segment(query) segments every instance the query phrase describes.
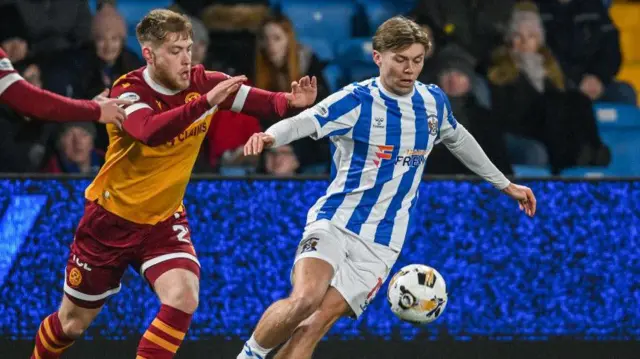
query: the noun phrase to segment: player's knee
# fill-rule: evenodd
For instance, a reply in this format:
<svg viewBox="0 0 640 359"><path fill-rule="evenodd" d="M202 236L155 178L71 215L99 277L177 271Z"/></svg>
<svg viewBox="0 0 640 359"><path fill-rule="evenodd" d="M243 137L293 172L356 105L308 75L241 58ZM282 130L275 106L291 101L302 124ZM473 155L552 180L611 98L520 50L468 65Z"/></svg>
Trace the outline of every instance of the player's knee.
<svg viewBox="0 0 640 359"><path fill-rule="evenodd" d="M81 317L69 315L60 314L60 320L64 334L72 339L76 339L82 336L82 335L90 325L90 321L84 320Z"/></svg>
<svg viewBox="0 0 640 359"><path fill-rule="evenodd" d="M307 296L302 295L298 296L294 296L290 298L291 304L291 310L294 317L302 320L308 317L313 314L315 310L319 307L321 300L312 296Z"/></svg>
<svg viewBox="0 0 640 359"><path fill-rule="evenodd" d="M166 301L165 304L182 311L191 314L195 312L199 304L199 297L197 291L193 289L186 286L179 286L170 290L166 297Z"/></svg>

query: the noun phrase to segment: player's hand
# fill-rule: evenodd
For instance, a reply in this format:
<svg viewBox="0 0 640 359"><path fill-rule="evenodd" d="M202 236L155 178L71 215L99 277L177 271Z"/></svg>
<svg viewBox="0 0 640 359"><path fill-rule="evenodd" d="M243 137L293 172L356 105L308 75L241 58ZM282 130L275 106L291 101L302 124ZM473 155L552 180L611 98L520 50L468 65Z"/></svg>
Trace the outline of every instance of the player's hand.
<svg viewBox="0 0 640 359"><path fill-rule="evenodd" d="M247 142L244 147L244 156L256 155L260 154L265 148L269 148L275 143L275 139L272 135L261 132L253 134Z"/></svg>
<svg viewBox="0 0 640 359"><path fill-rule="evenodd" d="M126 114L124 110L121 106L134 104L132 100L112 99L106 97L109 91L107 88L102 93L94 97L93 101L97 102L100 106L101 113L98 122L104 124L108 124L110 123L116 125L120 129L122 129L122 124L126 118Z"/></svg>
<svg viewBox="0 0 640 359"><path fill-rule="evenodd" d="M503 190L504 193L519 203L519 208L525 212L529 217L534 217L536 210L536 199L531 189L527 187L511 183L508 187Z"/></svg>
<svg viewBox="0 0 640 359"><path fill-rule="evenodd" d="M290 107L297 108L305 108L310 106L314 104L317 96L317 80L314 75L310 80L309 76L305 76L298 82L293 81L291 85L292 91L284 96L288 101Z"/></svg>
<svg viewBox="0 0 640 359"><path fill-rule="evenodd" d="M235 92L239 89L243 82L247 81L247 77L243 75L229 78L219 83L212 89L207 93L207 100L210 106L214 106L218 105L224 101L229 95Z"/></svg>

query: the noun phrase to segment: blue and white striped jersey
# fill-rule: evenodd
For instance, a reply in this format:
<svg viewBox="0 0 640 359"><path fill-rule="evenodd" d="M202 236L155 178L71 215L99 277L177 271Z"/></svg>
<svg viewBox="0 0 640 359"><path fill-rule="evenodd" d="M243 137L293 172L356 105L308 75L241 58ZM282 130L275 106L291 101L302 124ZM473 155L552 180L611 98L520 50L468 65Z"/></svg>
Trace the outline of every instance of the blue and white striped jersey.
<svg viewBox="0 0 640 359"><path fill-rule="evenodd" d="M319 103L307 111L313 114L316 130L314 138L330 137L332 161L331 182L325 195L320 198L308 213L307 223L327 218L335 225L353 232L365 240L371 240L399 251L402 247L417 198L417 189L420 183L426 160L435 143L452 135L458 126L452 113L448 99L441 89L434 85L427 85L417 82L411 94L404 96L395 95L383 88L378 77L355 84L349 85Z"/></svg>

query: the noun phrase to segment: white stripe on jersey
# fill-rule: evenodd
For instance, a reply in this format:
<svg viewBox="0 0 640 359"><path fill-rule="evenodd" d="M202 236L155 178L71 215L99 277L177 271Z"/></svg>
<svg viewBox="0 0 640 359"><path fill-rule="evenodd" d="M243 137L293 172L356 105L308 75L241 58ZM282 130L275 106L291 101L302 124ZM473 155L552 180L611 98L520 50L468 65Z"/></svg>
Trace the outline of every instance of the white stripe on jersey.
<svg viewBox="0 0 640 359"><path fill-rule="evenodd" d="M23 80L23 78L17 73L9 73L0 79L0 95L1 95L13 84L18 81Z"/></svg>
<svg viewBox="0 0 640 359"><path fill-rule="evenodd" d="M236 94L235 98L233 102L230 110L234 112L241 112L243 108L246 101L248 95L251 89L251 87L242 84Z"/></svg>
<svg viewBox="0 0 640 359"><path fill-rule="evenodd" d="M455 130L455 119L446 120L450 112L446 110L449 106L445 96L439 88L416 83L414 91L408 96L397 96L385 90L377 78L348 86L327 98L308 111L316 121L317 133L315 137L329 136L334 147L332 173L332 181L326 192L310 210L307 219L308 223L323 219L329 219L336 225L352 232L364 239L372 241L400 250L405 239L426 159L440 133L440 129L448 125L448 132Z"/></svg>
<svg viewBox="0 0 640 359"><path fill-rule="evenodd" d="M125 114L128 116L132 114L134 112L141 109L153 109L148 104L144 103L136 103L129 106L125 109Z"/></svg>
<svg viewBox="0 0 640 359"><path fill-rule="evenodd" d="M384 218L386 211L398 188L402 179L402 175L410 169L404 166L395 166L393 172L393 176L391 180L383 185L380 198L372 210L368 223L377 223ZM401 143L415 143L415 134L414 130L415 126L408 121L401 121ZM403 118L412 119L415 121L415 116L411 104L400 100L398 103ZM362 228L360 235L366 238L374 238L378 226L366 223ZM394 230L398 227L397 222Z"/></svg>

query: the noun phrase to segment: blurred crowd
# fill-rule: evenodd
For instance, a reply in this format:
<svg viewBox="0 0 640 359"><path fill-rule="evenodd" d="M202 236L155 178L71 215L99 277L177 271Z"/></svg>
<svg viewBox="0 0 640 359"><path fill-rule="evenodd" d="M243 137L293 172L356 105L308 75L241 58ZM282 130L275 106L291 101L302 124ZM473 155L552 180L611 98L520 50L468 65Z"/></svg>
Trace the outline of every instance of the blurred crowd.
<svg viewBox="0 0 640 359"><path fill-rule="evenodd" d="M572 166L606 166L611 160L610 152L600 139L592 104L597 101L636 105L636 92L630 85L615 79L622 62L618 30L608 14L608 2L601 0L539 0L534 2L510 0L416 0L403 15L414 18L431 36L434 50L429 53L419 81L437 84L448 94L455 116L476 138L489 156L503 172L510 175L514 164L548 166L554 174ZM118 77L144 65L137 51L126 45L132 30L119 12L116 1L99 1L93 14L86 0L0 0L0 45L25 79L35 85L74 98L92 98L110 86ZM335 90L325 76L327 64L309 47L300 43L291 20L265 1L176 0L171 8L189 15L194 25L193 64L204 64L208 69L249 76L251 85L273 91L290 91L290 83L305 75L317 76L319 101ZM108 141L105 128L91 123L56 124L26 117L0 105L0 172L95 173L103 163ZM274 123L262 119L222 110L213 120L196 166L195 172L234 175L263 173L281 176L328 173L330 168L329 145L326 140L316 141L308 138L267 152L260 158L242 156L242 147L251 134L264 130ZM429 174L467 174L468 170L443 147L439 145L431 154L425 171Z"/></svg>

